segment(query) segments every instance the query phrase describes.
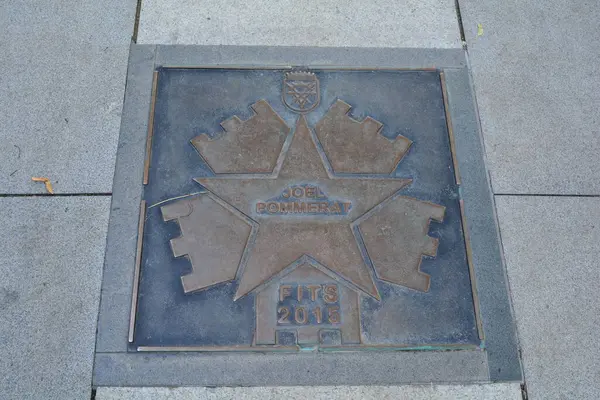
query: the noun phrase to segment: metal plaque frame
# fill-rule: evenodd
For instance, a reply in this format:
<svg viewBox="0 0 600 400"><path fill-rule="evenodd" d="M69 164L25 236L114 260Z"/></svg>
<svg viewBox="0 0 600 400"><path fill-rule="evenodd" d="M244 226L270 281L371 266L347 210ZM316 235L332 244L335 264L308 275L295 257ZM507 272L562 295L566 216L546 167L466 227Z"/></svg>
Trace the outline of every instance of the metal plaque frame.
<svg viewBox="0 0 600 400"><path fill-rule="evenodd" d="M521 381L522 374L518 354L515 328L507 287L493 198L484 161L484 151L471 81L464 49L392 49L210 46L161 46L133 44L131 48L113 191L98 324L93 380L94 386L244 386L441 383ZM156 89L156 70L161 67L196 68L279 68L306 67L317 69L353 69L437 70L440 74L456 180L460 186L462 215L475 309L481 346L448 350L404 348L394 352L363 351L332 354L327 352L287 353L248 353L234 347L213 349L209 352L199 352L192 348L142 348L132 353L128 345L133 339L142 242L138 239L143 229L146 205L142 200L143 185L147 178L150 157Z"/></svg>

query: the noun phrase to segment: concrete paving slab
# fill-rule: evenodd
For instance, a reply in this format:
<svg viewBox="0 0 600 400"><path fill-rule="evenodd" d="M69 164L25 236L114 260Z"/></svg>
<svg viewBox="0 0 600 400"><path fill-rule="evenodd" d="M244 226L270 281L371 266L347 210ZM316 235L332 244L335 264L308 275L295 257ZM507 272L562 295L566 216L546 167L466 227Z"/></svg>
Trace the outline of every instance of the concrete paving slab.
<svg viewBox="0 0 600 400"><path fill-rule="evenodd" d="M186 386L232 387L263 386L312 386L317 382L321 385L366 385L439 384L452 383L461 384L490 382L490 375L485 351L434 351L360 352L354 351L333 353L327 352L305 352L301 354L292 354L225 352L219 353L183 352L96 353L93 382L94 386L167 386L171 387Z"/></svg>
<svg viewBox="0 0 600 400"><path fill-rule="evenodd" d="M598 264L600 253L600 198L544 197L519 197L497 196L496 201L510 284L522 351L526 383L530 399L598 399L600 395L600 350L597 345L598 326L600 326L600 298L598 294L600 275Z"/></svg>
<svg viewBox="0 0 600 400"><path fill-rule="evenodd" d="M600 101L600 79L597 73L597 66L600 59L600 42L594 34L598 29L599 1L568 2L561 0L550 0L543 3L515 1L497 2L493 1L459 0L479 108L494 192L511 194L600 194L600 165L597 161L600 148L600 134L598 105Z"/></svg>
<svg viewBox="0 0 600 400"><path fill-rule="evenodd" d="M184 0L175 3L162 0L143 0L142 5L138 43L145 44L253 45L274 46L405 47L461 48L461 44L457 19L453 0L411 0L398 4L384 0L366 1L354 0L342 3L332 0L307 0L301 1L285 0L274 4L268 1L248 2L238 0L229 2Z"/></svg>
<svg viewBox="0 0 600 400"><path fill-rule="evenodd" d="M133 30L136 1L103 0L78 2L76 7L66 0L44 3L19 0L8 0L0 3L0 45L2 49L0 85L0 139L3 145L0 149L0 193L8 194L45 192L44 185L30 181L32 176L44 176L50 179L57 193L102 193L111 191L123 96L129 44Z"/></svg>
<svg viewBox="0 0 600 400"><path fill-rule="evenodd" d="M1 236L0 245L0 332L0 399L89 399L90 394L95 331L110 198L105 196L92 197L0 198L0 206L4 212L0 215Z"/></svg>
<svg viewBox="0 0 600 400"><path fill-rule="evenodd" d="M502 383L500 384L472 385L387 386L345 386L303 387L207 388L200 387L180 388L132 388L100 387L97 391L96 400L176 400L195 399L199 400L234 399L244 398L249 400L256 399L265 400L274 399L326 399L330 400L343 399L379 400L384 399L409 400L521 400L520 383Z"/></svg>

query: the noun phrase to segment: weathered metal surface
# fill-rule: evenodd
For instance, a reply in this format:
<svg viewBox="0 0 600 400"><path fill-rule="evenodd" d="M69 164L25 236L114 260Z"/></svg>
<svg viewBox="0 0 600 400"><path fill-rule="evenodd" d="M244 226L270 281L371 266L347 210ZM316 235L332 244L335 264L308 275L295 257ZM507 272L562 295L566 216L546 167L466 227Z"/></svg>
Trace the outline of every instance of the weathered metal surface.
<svg viewBox="0 0 600 400"><path fill-rule="evenodd" d="M262 351L270 347L291 349L309 347L382 349L412 346L451 346L478 343L458 194L439 73L435 71L420 72L394 71L359 72L347 71L205 70L163 69L159 71L149 179L144 196L149 205L146 220L135 341L137 347L193 348L215 351L231 348Z"/></svg>
<svg viewBox="0 0 600 400"><path fill-rule="evenodd" d="M181 277L183 289L186 293L206 288L216 284L233 280L251 229L251 222L234 209L223 204L217 199L207 195L202 195L169 203L161 208L164 221L177 220L182 232L182 236L170 240L172 252L175 257L187 256L192 266L192 272Z"/></svg>
<svg viewBox="0 0 600 400"><path fill-rule="evenodd" d="M296 337L298 345L308 345L322 342L323 336L330 336L330 344L360 344L359 295L355 289L338 281L334 273L321 271L308 263L303 263L275 280L271 279L256 296L256 325L255 344L260 345L282 344L282 336L287 333ZM331 338L330 332L342 332L337 340Z"/></svg>
<svg viewBox="0 0 600 400"><path fill-rule="evenodd" d="M255 221L255 231L248 248L246 262L240 265L241 276L238 281L236 299L250 292L297 260L305 254L313 258L368 295L379 297L367 265L363 261L351 224L356 219L410 182L404 179L330 179L327 175L310 134L305 118L300 116L292 141L281 170L277 179L222 179L214 178L196 179L200 184ZM265 200L279 195L283 197L272 201Z"/></svg>
<svg viewBox="0 0 600 400"><path fill-rule="evenodd" d="M256 114L244 122L236 115L221 123L224 132L216 134L211 137L206 134L198 136L191 141L195 148L215 173L268 173L273 171L285 140L290 130L282 119L277 115L266 101L261 100L250 106Z"/></svg>
<svg viewBox="0 0 600 400"><path fill-rule="evenodd" d="M133 280L133 291L131 301L130 317L129 322L128 341L129 343L133 342L134 337L135 321L137 309L138 295L142 254L143 236L146 211L146 202L142 199L140 206L140 213L138 223L138 234L136 247L135 270Z"/></svg>
<svg viewBox="0 0 600 400"><path fill-rule="evenodd" d="M430 284L430 276L420 271L420 266L423 255L434 257L437 253L438 239L428 236L430 220L442 222L445 211L444 207L434 204L400 196L395 196L378 205L360 218L359 228L378 277L383 280L425 292L429 290Z"/></svg>
<svg viewBox="0 0 600 400"><path fill-rule="evenodd" d="M153 76L150 109L150 113L148 125L148 131L146 141L146 146L144 168L143 183L144 185L148 184L149 176L149 172L150 164L152 156L152 143L154 127L154 120L156 99L156 95L158 79L158 71L154 71Z"/></svg>
<svg viewBox="0 0 600 400"><path fill-rule="evenodd" d="M316 127L317 136L335 173L368 173L389 174L393 172L402 158L408 150L411 144L410 140L400 135L391 140L379 134L384 124L369 117L359 122L349 116L351 106L343 101L338 99L319 122Z"/></svg>

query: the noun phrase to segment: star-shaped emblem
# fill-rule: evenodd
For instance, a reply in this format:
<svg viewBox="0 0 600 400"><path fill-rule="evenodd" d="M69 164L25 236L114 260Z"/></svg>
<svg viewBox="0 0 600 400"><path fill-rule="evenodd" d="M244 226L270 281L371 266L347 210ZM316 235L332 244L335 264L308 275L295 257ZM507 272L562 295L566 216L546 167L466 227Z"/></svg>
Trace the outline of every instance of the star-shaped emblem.
<svg viewBox="0 0 600 400"><path fill-rule="evenodd" d="M246 215L252 222L252 230L242 257L236 276L238 283L235 300L252 291L302 257L308 256L332 271L348 284L369 295L379 299L379 294L370 268L367 264L368 256L359 244L362 239L355 224L356 220L410 183L410 179L382 178L358 178L329 176L316 146L316 137L310 129L304 116L300 116L296 125L295 132L281 168L275 178L264 177L217 176L213 178L198 178L194 179L214 195ZM272 210L265 202L275 198L284 199L294 195L293 188L311 188L303 192L299 189L295 195L316 206L306 204L304 209L297 198L300 211L289 208L283 212L274 205ZM310 201L319 196L327 201Z"/></svg>

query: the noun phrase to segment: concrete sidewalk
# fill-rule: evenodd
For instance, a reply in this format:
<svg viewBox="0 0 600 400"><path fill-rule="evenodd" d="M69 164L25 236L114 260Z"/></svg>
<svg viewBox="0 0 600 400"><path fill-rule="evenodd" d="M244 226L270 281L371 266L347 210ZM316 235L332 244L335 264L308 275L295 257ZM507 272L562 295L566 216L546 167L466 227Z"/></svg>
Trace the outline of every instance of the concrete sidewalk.
<svg viewBox="0 0 600 400"><path fill-rule="evenodd" d="M5 211L0 218L3 229L0 254L0 399L90 399L92 358L112 182L130 39L134 29L136 2L105 0L78 3L8 0L0 4L0 66L4 72L0 78L0 203ZM594 342L600 321L600 307L597 259L600 254L600 135L599 128L600 80L595 73L600 55L598 3L551 0L539 5L512 0L504 2L460 0L460 9L492 181L523 360L526 388L530 399L596 399L600 397L600 352ZM410 1L400 6L382 0L341 5L328 1L266 3L189 1L142 0L138 43L169 44L272 45L460 48L463 44L454 1ZM98 388L97 399L252 398L301 397L328 398L383 398L520 399L521 391L517 384L459 386L281 389L228 388L218 389L192 388ZM33 195L46 193L43 184L31 182L32 176L48 176L59 196L51 198Z"/></svg>
<svg viewBox="0 0 600 400"><path fill-rule="evenodd" d="M595 38L600 31L598 2L550 0L542 3L511 1L496 3L488 1L460 0L462 18L477 98L492 184L494 190L510 286L522 353L524 374L530 399L594 399L600 397L600 369L597 362L600 351L594 343L600 320L598 265L600 229L599 219L600 199L600 130L598 123L600 116L600 79L595 72L600 56L600 42Z"/></svg>
<svg viewBox="0 0 600 400"><path fill-rule="evenodd" d="M482 385L437 385L421 386L417 385L409 386L341 386L293 387L199 388L98 388L96 399L105 400L185 400L189 399L200 400L234 399L263 400L276 400L284 398L298 400L307 398L339 400L350 399L373 400L389 399L404 400L466 400L475 399L498 400L522 400L519 383L501 383Z"/></svg>

